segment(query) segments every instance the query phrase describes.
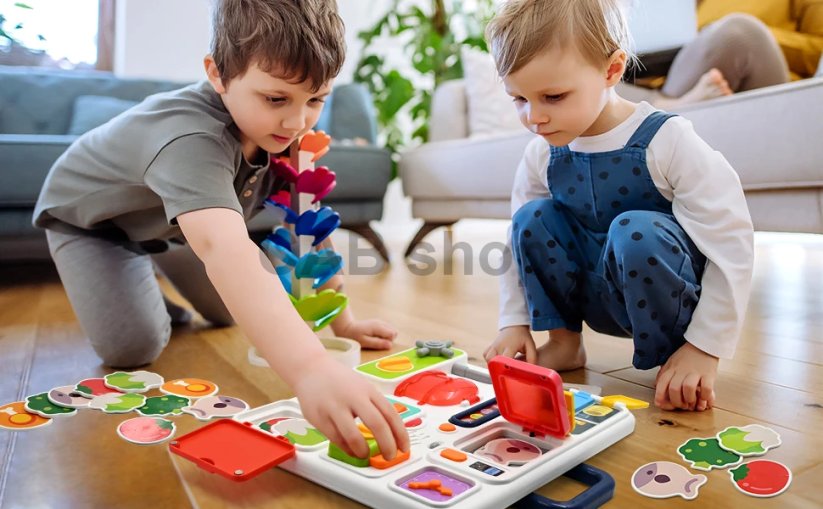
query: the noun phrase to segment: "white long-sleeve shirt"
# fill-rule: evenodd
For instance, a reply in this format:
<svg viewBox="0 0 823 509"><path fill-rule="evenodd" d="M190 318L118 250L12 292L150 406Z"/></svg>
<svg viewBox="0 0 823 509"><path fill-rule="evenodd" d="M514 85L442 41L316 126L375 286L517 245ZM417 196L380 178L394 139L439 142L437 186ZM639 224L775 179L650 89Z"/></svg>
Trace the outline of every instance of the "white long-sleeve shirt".
<svg viewBox="0 0 823 509"><path fill-rule="evenodd" d="M723 156L712 148L697 135L689 121L681 117L672 117L663 124L647 148L647 164L652 179L659 192L672 203L673 216L707 259L699 301L685 334L685 339L696 347L712 355L722 358L732 358L740 334L750 291L753 266L753 227L738 176ZM551 146L542 138L535 138L527 147L517 170L512 191L512 215L530 200L550 197L547 176ZM608 132L594 136L577 138L569 146L571 151L594 153L622 149L649 114L657 110L643 101L630 117ZM501 278L499 328L531 324L522 284L519 278L515 260ZM511 249L511 227L508 234L508 245Z"/></svg>

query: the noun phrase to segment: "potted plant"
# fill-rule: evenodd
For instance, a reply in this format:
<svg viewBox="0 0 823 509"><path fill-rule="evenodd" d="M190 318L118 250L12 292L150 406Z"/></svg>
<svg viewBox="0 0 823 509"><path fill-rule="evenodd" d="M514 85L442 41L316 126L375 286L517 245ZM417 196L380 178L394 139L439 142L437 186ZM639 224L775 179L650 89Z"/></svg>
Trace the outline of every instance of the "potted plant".
<svg viewBox="0 0 823 509"><path fill-rule="evenodd" d="M392 5L374 25L358 34L364 45L355 73L355 81L366 84L374 99L378 121L385 146L395 155L400 148L427 141L431 100L434 89L443 81L463 77L459 51L464 45L487 51L484 35L485 26L493 13L493 0L478 0L471 2L456 0L431 0L428 9L399 0L393 0ZM387 38L401 42L405 53L410 59L411 65L401 66L387 58L385 51Z"/></svg>

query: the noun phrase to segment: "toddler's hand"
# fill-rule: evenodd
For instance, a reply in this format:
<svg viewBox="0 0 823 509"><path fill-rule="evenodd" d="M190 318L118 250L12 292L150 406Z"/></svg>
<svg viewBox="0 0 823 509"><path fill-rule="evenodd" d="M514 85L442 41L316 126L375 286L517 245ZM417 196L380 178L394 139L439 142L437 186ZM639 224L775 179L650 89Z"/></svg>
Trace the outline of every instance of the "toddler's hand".
<svg viewBox="0 0 823 509"><path fill-rule="evenodd" d="M335 334L340 337L348 338L357 341L364 348L382 350L391 348L392 342L397 337L397 331L395 328L383 321L374 319L367 320L354 320L339 327L334 330Z"/></svg>
<svg viewBox="0 0 823 509"><path fill-rule="evenodd" d="M331 358L324 358L303 369L302 374L293 387L298 398L304 417L322 433L349 455L366 458L369 452L365 439L357 427L354 417L359 417L375 438L381 453L387 459L393 459L397 450L408 451L410 446L408 434L399 415L388 400L363 377Z"/></svg>
<svg viewBox="0 0 823 509"><path fill-rule="evenodd" d="M508 357L514 357L518 353L524 354L526 362L534 364L537 362L537 355L536 346L528 326L511 326L501 330L491 345L484 351L483 356L487 362L497 355L502 355Z"/></svg>
<svg viewBox="0 0 823 509"><path fill-rule="evenodd" d="M714 406L714 384L716 379L719 359L701 350L687 342L676 351L661 368L657 376L656 383L655 404L662 409L667 410L679 409L703 411Z"/></svg>

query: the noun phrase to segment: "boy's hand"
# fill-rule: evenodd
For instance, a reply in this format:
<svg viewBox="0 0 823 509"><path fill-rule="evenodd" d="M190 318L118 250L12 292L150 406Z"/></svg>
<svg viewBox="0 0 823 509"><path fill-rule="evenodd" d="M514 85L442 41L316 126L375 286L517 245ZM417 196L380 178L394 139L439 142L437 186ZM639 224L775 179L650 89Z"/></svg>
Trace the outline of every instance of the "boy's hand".
<svg viewBox="0 0 823 509"><path fill-rule="evenodd" d="M657 376L656 383L655 404L662 409L667 410L681 409L703 411L714 406L714 384L716 379L719 359L686 342L668 360L662 367Z"/></svg>
<svg viewBox="0 0 823 509"><path fill-rule="evenodd" d="M298 398L304 417L322 433L349 455L366 458L369 452L365 439L357 427L354 417L359 417L375 438L381 453L387 459L392 459L398 449L408 451L410 446L408 434L398 413L383 395L363 377L331 358L322 358L304 368L293 388Z"/></svg>
<svg viewBox="0 0 823 509"><path fill-rule="evenodd" d="M511 326L501 330L496 338L493 342L483 353L484 357L487 362L497 355L501 355L514 358L517 353L523 354L527 362L534 364L537 362L537 355L536 346L528 326Z"/></svg>
<svg viewBox="0 0 823 509"><path fill-rule="evenodd" d="M365 320L353 320L336 326L336 322L331 325L336 336L351 339L357 341L364 348L382 350L388 349L392 347L392 341L397 337L397 330L387 323L380 320L373 319Z"/></svg>

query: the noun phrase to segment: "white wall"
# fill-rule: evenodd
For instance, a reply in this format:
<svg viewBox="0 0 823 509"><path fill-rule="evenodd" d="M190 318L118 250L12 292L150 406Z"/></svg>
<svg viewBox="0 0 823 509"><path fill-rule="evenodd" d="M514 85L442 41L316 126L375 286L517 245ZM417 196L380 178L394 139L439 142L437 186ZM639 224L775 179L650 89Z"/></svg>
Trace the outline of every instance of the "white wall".
<svg viewBox="0 0 823 509"><path fill-rule="evenodd" d="M188 82L205 78L201 59L208 51L210 36L210 0L116 0L116 26L114 71L118 76L164 79ZM337 82L343 83L350 82L362 45L356 36L357 32L373 23L390 4L390 0L338 0L338 6L346 27L347 57Z"/></svg>

